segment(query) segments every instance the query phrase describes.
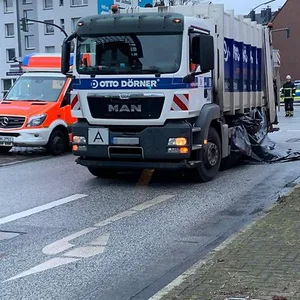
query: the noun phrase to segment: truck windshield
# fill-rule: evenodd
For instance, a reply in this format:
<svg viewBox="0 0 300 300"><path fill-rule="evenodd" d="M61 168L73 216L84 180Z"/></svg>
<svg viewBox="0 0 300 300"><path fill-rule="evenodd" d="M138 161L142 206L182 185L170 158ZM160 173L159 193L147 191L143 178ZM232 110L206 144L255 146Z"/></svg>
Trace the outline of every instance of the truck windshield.
<svg viewBox="0 0 300 300"><path fill-rule="evenodd" d="M154 35L146 34L142 35L130 34L131 35L111 36L105 36L81 38L78 42L76 65L79 74L143 74L166 73L173 73L179 70L181 60L182 34L166 34Z"/></svg>
<svg viewBox="0 0 300 300"><path fill-rule="evenodd" d="M56 102L58 98L63 86L65 82L65 78L58 77L28 76L21 76L15 83L4 99L5 100L33 101Z"/></svg>

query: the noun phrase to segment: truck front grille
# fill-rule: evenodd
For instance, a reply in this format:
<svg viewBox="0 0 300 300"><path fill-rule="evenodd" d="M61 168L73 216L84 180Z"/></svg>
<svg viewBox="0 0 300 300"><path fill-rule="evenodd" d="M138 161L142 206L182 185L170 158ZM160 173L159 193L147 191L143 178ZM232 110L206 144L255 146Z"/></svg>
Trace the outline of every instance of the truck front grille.
<svg viewBox="0 0 300 300"><path fill-rule="evenodd" d="M163 108L165 96L151 97L134 97L126 99L121 99L120 97L92 95L88 95L87 99L90 111L93 118L104 119L159 119Z"/></svg>
<svg viewBox="0 0 300 300"><path fill-rule="evenodd" d="M25 121L25 117L11 116L0 116L0 128L6 129L21 128L23 125Z"/></svg>

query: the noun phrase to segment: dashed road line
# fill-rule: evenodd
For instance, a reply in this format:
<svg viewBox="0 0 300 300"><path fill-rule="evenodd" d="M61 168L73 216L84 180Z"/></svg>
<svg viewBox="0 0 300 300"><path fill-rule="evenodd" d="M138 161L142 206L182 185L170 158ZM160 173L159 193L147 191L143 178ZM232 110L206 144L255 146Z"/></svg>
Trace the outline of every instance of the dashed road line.
<svg viewBox="0 0 300 300"><path fill-rule="evenodd" d="M88 196L84 194L75 194L58 200L53 202L48 203L44 205L29 209L30 210L23 211L15 214L0 218L0 225L4 224L35 214L55 207L74 201Z"/></svg>

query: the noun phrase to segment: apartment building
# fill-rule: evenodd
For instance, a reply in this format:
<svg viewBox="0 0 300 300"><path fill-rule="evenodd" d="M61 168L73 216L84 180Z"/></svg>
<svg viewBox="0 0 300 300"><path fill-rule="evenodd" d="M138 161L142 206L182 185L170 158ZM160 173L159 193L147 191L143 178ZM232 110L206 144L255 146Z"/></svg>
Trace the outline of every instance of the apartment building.
<svg viewBox="0 0 300 300"><path fill-rule="evenodd" d="M97 14L98 10L98 3L102 0L0 0L0 17L2 21L0 27L0 62L1 66L0 70L1 88L2 93L7 92L18 75L13 73L18 69L18 64L13 59L20 58L29 53L38 52L59 52L64 36L60 30L52 26L28 21L27 32L22 31L20 27L20 19L23 17L36 20L45 21L49 23L54 23L61 26L68 34L73 31L79 18L86 15L93 14Z"/></svg>
<svg viewBox="0 0 300 300"><path fill-rule="evenodd" d="M57 28L53 26L29 21L26 33L22 30L20 21L22 17L35 20L43 21L49 23L54 23L60 26L69 34L74 31L77 21L82 17L87 15L108 13L112 4L116 3L125 8L129 6L143 6L151 1L141 0L0 0L0 18L2 21L0 25L0 69L1 91L0 98L7 92L18 76L19 63L14 60L18 59L21 60L27 53L42 52L60 52L64 34Z"/></svg>

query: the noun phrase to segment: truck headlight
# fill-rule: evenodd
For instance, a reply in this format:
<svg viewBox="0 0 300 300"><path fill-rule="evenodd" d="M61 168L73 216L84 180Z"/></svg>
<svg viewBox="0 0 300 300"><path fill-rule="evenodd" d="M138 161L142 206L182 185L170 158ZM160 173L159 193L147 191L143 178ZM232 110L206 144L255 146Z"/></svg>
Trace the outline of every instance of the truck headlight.
<svg viewBox="0 0 300 300"><path fill-rule="evenodd" d="M29 118L27 125L27 127L29 127L40 126L45 120L47 116L46 114L39 114L41 115L36 115Z"/></svg>
<svg viewBox="0 0 300 300"><path fill-rule="evenodd" d="M183 146L187 145L187 138L183 137L179 137L175 138L169 138L168 142L168 146Z"/></svg>
<svg viewBox="0 0 300 300"><path fill-rule="evenodd" d="M86 144L86 138L83 136L73 136L73 143L76 144Z"/></svg>

